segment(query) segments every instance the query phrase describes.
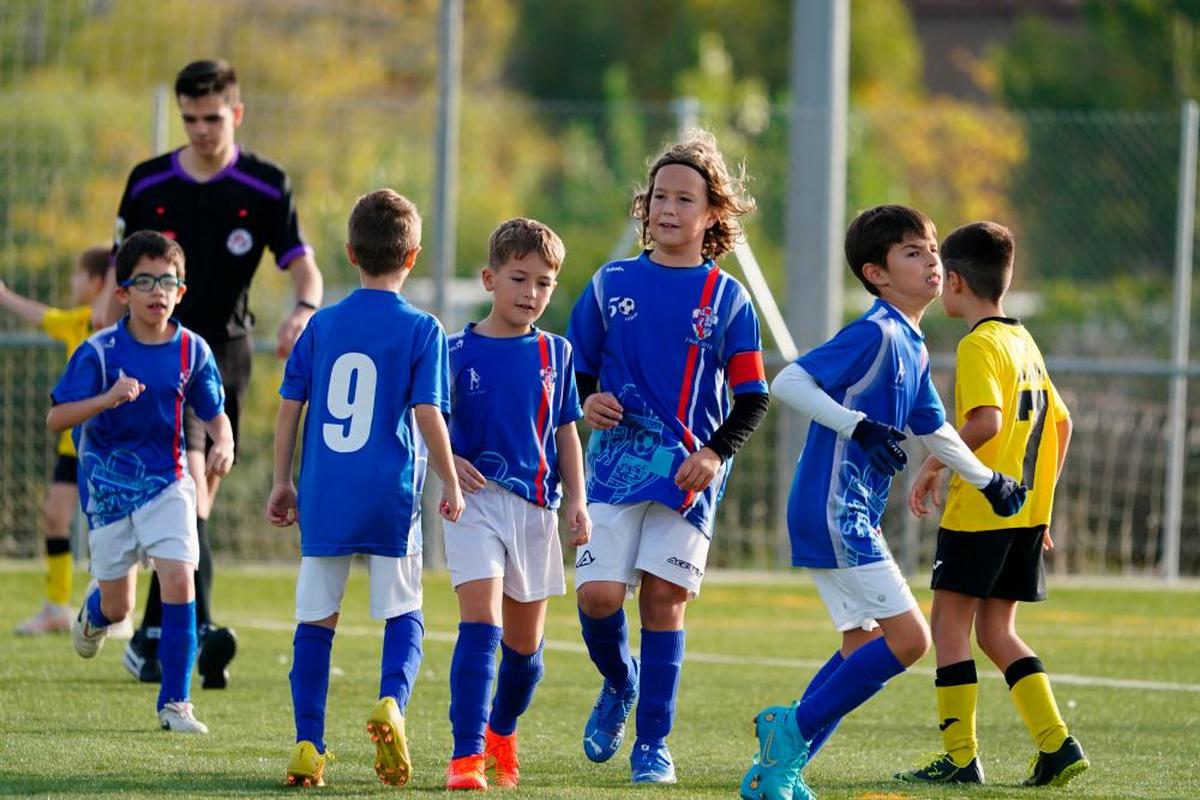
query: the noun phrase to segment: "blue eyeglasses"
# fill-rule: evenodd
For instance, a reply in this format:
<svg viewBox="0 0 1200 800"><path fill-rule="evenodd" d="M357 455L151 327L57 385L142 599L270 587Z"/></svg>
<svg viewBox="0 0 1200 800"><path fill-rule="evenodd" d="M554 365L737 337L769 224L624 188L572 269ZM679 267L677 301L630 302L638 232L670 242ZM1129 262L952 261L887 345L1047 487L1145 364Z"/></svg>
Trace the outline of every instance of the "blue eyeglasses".
<svg viewBox="0 0 1200 800"><path fill-rule="evenodd" d="M156 286L160 286L166 293L172 293L185 284L183 280L173 274L165 274L157 276L146 274L140 274L123 281L118 285L124 288L132 287L143 293L151 293Z"/></svg>

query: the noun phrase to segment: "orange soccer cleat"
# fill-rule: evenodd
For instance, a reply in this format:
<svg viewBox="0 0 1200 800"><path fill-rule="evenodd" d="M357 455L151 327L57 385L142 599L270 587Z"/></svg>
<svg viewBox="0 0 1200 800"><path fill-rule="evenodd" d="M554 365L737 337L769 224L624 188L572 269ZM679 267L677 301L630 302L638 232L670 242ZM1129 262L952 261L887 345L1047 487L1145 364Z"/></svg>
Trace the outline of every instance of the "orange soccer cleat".
<svg viewBox="0 0 1200 800"><path fill-rule="evenodd" d="M490 772L494 771L493 784L498 787L509 788L517 788L519 781L519 763L516 731L506 736L495 733L489 726L485 728L485 745L486 769Z"/></svg>
<svg viewBox="0 0 1200 800"><path fill-rule="evenodd" d="M479 753L452 759L447 770L446 788L450 790L488 790L488 783L484 773L485 769L485 754Z"/></svg>

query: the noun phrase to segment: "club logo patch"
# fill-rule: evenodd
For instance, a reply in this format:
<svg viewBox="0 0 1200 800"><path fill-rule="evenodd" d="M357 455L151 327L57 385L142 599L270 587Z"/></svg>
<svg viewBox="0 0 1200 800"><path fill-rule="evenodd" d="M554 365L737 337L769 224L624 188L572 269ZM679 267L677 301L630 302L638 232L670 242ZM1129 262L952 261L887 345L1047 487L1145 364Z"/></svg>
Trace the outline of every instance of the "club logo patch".
<svg viewBox="0 0 1200 800"><path fill-rule="evenodd" d="M713 310L711 306L695 308L692 313L692 323L693 331L697 339L704 340L711 336L714 328L719 321L719 317Z"/></svg>
<svg viewBox="0 0 1200 800"><path fill-rule="evenodd" d="M234 229L229 235L226 243L228 251L236 256L242 256L249 252L253 246L253 239L249 231L243 228Z"/></svg>
<svg viewBox="0 0 1200 800"><path fill-rule="evenodd" d="M581 568L589 565L595 562L595 558L590 552L590 550L585 549L575 564L576 568Z"/></svg>
<svg viewBox="0 0 1200 800"><path fill-rule="evenodd" d="M636 314L636 303L632 297L614 297L609 299L608 304L609 317L611 318L619 314L628 319L632 319Z"/></svg>

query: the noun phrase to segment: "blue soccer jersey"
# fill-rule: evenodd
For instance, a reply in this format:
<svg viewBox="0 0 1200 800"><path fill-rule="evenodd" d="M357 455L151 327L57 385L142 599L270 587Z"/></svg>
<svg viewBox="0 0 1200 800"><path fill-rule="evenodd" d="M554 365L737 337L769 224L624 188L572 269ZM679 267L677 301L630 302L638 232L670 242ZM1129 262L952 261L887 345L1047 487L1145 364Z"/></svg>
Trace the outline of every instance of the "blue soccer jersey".
<svg viewBox="0 0 1200 800"><path fill-rule="evenodd" d="M868 312L844 328L829 341L796 360L837 403L866 414L870 419L921 435L933 433L946 421L943 405L930 378L928 354L922 334L895 307L878 299ZM869 467L869 459L854 441L839 437L833 430L815 423L810 426L806 444L796 470L788 505L788 522L794 565L821 568L854 567L891 558L879 525L887 500L892 477Z"/></svg>
<svg viewBox="0 0 1200 800"><path fill-rule="evenodd" d="M450 378L453 396L450 431L453 453L470 461L483 476L534 504L557 509L561 499L556 438L557 427L574 422L582 415L574 375L574 363L570 344L564 338L535 329L522 337L494 338L475 333L474 322L449 339Z"/></svg>
<svg viewBox="0 0 1200 800"><path fill-rule="evenodd" d="M428 404L449 412L446 335L434 317L413 307L398 293L382 290L358 289L336 305L318 311L309 322L288 359L280 392L283 398L308 404L297 498L303 556L339 556L357 553L398 557L421 551L419 496L423 487L427 457L414 423L413 405Z"/></svg>
<svg viewBox="0 0 1200 800"><path fill-rule="evenodd" d="M72 355L64 373L50 394L54 405L82 400L104 393L121 377L136 378L146 389L134 400L94 416L72 431L78 454L78 483L81 504L93 529L118 521L146 503L187 473L183 419L185 405L190 405L201 420L210 420L224 411L224 391L216 363L205 340L172 319L176 331L167 342L155 344L140 343L128 332L126 316L117 323L92 335Z"/></svg>
<svg viewBox="0 0 1200 800"><path fill-rule="evenodd" d="M592 432L587 453L589 501L621 505L653 500L678 511L707 537L711 537L715 513L732 463L725 463L710 486L700 493L680 490L673 478L687 456L703 447L729 414L729 393L767 393L758 321L749 297L741 284L710 261L691 268L670 268L654 263L647 251L637 258L609 263L597 271L572 310L568 336L574 348L578 372L598 376L602 391L613 393L624 408L623 420L616 428Z"/></svg>

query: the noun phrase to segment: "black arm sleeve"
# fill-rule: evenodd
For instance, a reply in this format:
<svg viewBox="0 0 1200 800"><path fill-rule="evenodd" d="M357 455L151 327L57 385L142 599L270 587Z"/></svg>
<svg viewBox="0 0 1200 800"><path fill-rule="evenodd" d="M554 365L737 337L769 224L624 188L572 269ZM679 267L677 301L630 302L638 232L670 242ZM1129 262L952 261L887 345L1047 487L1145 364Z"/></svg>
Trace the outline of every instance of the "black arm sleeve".
<svg viewBox="0 0 1200 800"><path fill-rule="evenodd" d="M724 461L728 461L745 443L766 416L770 396L766 393L745 393L735 395L730 415L714 433L705 445L712 450Z"/></svg>
<svg viewBox="0 0 1200 800"><path fill-rule="evenodd" d="M581 407L587 398L598 391L598 377L586 373L575 371L575 378Z"/></svg>

